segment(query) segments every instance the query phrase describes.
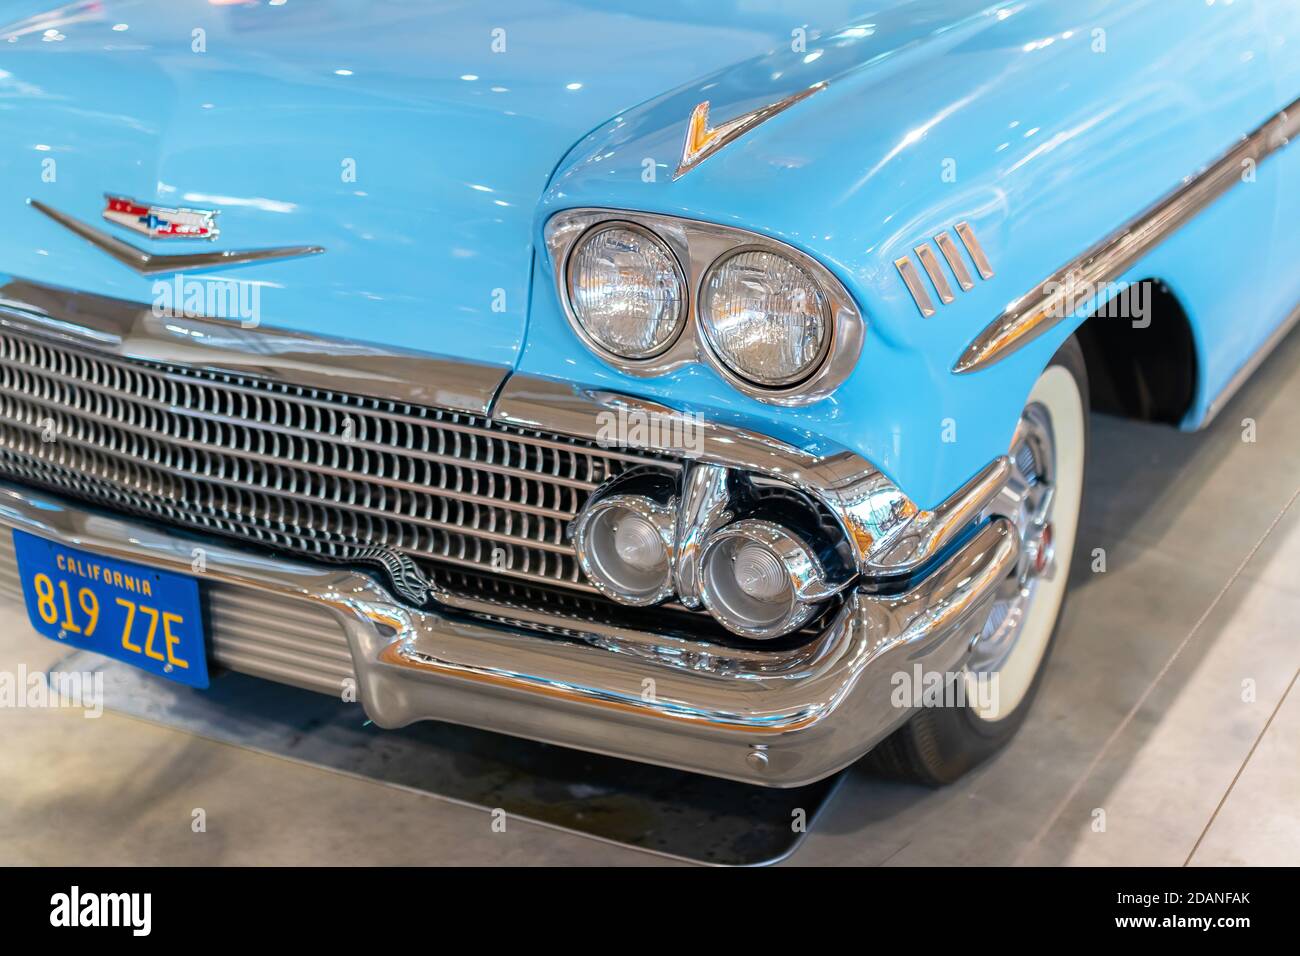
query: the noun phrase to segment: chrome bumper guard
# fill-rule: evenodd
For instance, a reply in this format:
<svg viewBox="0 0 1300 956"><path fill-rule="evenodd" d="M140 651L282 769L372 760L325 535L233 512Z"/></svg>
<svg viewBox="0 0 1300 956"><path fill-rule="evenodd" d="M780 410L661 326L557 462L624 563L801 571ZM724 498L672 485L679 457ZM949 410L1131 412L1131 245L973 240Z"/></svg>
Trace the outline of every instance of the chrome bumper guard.
<svg viewBox="0 0 1300 956"><path fill-rule="evenodd" d="M411 609L359 571L274 559L204 539L204 569L197 577L250 591L281 610L313 605L335 615L350 647L360 700L370 720L391 729L430 718L766 786L796 786L819 779L853 762L910 716L911 708L894 704L897 673L959 671L982 627L996 584L1016 567L1019 537L1009 520L994 517L906 593L886 596L854 591L827 632L810 644L785 654L736 651L697 641L621 641L610 632L542 634ZM0 484L0 524L92 552L192 575L196 540L91 510L19 486Z"/></svg>

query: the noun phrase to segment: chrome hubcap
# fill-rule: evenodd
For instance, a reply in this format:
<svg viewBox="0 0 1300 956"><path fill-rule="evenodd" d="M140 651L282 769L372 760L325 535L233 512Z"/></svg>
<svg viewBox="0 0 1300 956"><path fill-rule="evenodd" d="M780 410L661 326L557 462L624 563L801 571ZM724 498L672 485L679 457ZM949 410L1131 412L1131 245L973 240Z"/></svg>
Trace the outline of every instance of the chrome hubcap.
<svg viewBox="0 0 1300 956"><path fill-rule="evenodd" d="M1043 405L1031 404L1023 412L1011 445L1010 455L1014 471L997 510L1015 521L1021 540L1021 554L1016 568L1003 582L996 595L984 628L974 644L966 669L975 673L997 673L1015 648L1029 607L1034 599L1039 581L1052 579L1055 569L1054 533L1052 519L1056 473L1056 455L1050 419Z"/></svg>

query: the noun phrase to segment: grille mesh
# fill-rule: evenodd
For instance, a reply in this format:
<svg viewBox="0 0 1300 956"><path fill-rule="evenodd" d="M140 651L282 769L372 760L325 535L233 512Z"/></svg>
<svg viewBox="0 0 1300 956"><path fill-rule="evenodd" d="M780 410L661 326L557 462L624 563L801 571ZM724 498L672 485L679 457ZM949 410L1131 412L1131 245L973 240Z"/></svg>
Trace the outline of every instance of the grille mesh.
<svg viewBox="0 0 1300 956"><path fill-rule="evenodd" d="M610 450L574 439L496 424L476 416L200 369L137 363L3 331L0 335L0 473L111 507L312 557L343 558L353 546L383 546L408 554L439 580L451 569L468 568L548 586L596 594L581 575L566 528L599 483L633 465L649 463L676 471L677 461Z"/></svg>

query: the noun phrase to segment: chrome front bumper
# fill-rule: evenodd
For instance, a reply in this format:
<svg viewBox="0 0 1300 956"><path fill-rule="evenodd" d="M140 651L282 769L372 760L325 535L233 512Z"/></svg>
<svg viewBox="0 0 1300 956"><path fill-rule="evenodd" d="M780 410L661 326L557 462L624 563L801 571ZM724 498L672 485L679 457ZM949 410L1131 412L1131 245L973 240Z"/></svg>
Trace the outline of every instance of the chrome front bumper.
<svg viewBox="0 0 1300 956"><path fill-rule="evenodd" d="M981 629L996 585L1017 565L1019 545L1014 525L995 517L909 591L888 597L855 591L828 631L809 645L787 653L747 652L669 638L625 640L612 631L543 634L414 610L395 600L377 581L358 571L271 559L214 541L183 536L88 509L17 486L0 484L0 524L100 554L194 575L195 547L203 548L204 586L258 598L269 621L326 612L335 619L350 651L361 703L372 721L389 729L430 718L766 786L795 786L819 779L851 763L909 717L911 709L894 704L896 673L959 671Z"/></svg>

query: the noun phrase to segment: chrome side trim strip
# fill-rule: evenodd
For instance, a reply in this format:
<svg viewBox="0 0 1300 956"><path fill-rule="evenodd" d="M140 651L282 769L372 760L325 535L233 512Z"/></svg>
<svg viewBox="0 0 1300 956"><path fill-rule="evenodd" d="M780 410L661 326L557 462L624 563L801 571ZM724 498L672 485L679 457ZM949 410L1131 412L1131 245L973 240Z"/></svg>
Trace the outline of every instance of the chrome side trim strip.
<svg viewBox="0 0 1300 956"><path fill-rule="evenodd" d="M955 373L974 372L1008 356L1070 316L1068 303L1080 287L1094 287L1116 281L1144 255L1240 181L1243 163L1259 164L1300 134L1300 99L1280 111L1205 168L1067 264L1034 289L1016 299L971 342L951 370ZM961 223L955 228L966 242Z"/></svg>
<svg viewBox="0 0 1300 956"><path fill-rule="evenodd" d="M1297 306L1235 373L1208 406L1204 416L1196 427L1205 428L1211 423L1251 376L1286 337L1300 322L1300 306Z"/></svg>
<svg viewBox="0 0 1300 956"><path fill-rule="evenodd" d="M894 264L913 299L923 317L928 318L935 315L936 309L925 288L916 269L909 258L905 256L895 260Z"/></svg>
<svg viewBox="0 0 1300 956"><path fill-rule="evenodd" d="M358 342L259 327L246 329L236 323L217 319L158 316L145 304L14 279L0 287L0 328L10 328L122 357L269 378L300 386L363 394L367 396L484 415L509 370Z"/></svg>
<svg viewBox="0 0 1300 956"><path fill-rule="evenodd" d="M974 286L974 282L957 247L948 232L941 232L935 236L934 240L954 274L962 291L970 291Z"/></svg>
<svg viewBox="0 0 1300 956"><path fill-rule="evenodd" d="M914 248L914 250L931 281L942 303L948 304L954 301L955 297L949 284L931 247L925 243Z"/></svg>
<svg viewBox="0 0 1300 956"><path fill-rule="evenodd" d="M177 272L182 270L227 267L251 262L307 256L325 253L325 248L318 246L295 246L238 251L231 250L186 254L159 255L148 253L128 243L57 210L37 200L28 198L27 202L34 208L136 272L146 276Z"/></svg>

